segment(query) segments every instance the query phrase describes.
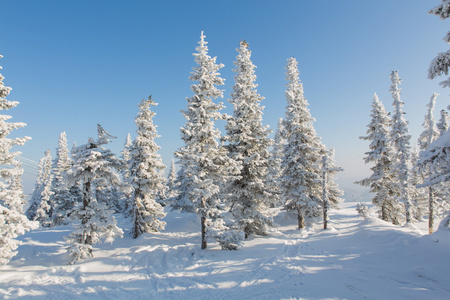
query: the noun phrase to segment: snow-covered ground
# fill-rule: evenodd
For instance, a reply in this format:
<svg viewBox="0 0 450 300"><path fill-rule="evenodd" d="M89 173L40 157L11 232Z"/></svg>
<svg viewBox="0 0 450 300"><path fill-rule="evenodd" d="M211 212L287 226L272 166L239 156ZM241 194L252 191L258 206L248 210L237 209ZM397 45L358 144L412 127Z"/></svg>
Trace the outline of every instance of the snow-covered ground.
<svg viewBox="0 0 450 300"><path fill-rule="evenodd" d="M252 237L245 241L243 248L237 251L222 251L217 244L211 243L206 251L200 249L199 223L193 214L169 213L165 220L168 225L164 232L153 234L146 234L135 240L128 235L112 244L100 244L95 247L94 258L72 265L66 265L66 245L63 237L70 233L69 227L35 230L20 237L24 243L19 249L19 254L7 265L0 268L0 298L9 299L242 299L450 299L450 261L449 257L450 241L450 232L443 230L431 235L422 235L412 228L394 226L374 218L364 219L356 214L355 203L345 203L342 210L332 211L330 215L332 228L324 231L318 225L309 230L299 231L295 229L296 218L281 213L276 219L281 226L268 237ZM120 219L119 223L124 227L130 227L127 219Z"/></svg>

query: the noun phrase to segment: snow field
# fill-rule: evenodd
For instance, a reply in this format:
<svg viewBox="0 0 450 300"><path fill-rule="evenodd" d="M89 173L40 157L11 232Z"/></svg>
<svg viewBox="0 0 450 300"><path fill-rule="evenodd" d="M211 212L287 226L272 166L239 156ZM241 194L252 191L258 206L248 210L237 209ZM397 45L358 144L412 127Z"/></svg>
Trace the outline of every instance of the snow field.
<svg viewBox="0 0 450 300"><path fill-rule="evenodd" d="M206 250L200 250L200 223L195 215L170 212L164 220L168 223L165 231L153 234L146 233L134 241L127 230L123 239L118 239L112 244L98 244L94 252L94 257L72 265L67 265L66 245L64 239L70 232L72 228L63 226L50 229L41 229L26 233L21 238L24 244L19 248L19 254L7 265L0 269L0 297L4 299L342 299L450 299L450 287L448 251L450 243L450 232L440 231L432 235L423 236L414 228L398 227L371 217L366 220L356 214L355 203L343 203L343 210L331 211L330 220L330 229L323 231L319 224L302 231L296 230L296 216L280 213L275 220L280 226L267 237L252 236L244 242L244 247L236 251L223 251L218 244L211 242ZM118 225L122 228L130 228L130 219L118 219ZM425 221L419 227L426 227Z"/></svg>

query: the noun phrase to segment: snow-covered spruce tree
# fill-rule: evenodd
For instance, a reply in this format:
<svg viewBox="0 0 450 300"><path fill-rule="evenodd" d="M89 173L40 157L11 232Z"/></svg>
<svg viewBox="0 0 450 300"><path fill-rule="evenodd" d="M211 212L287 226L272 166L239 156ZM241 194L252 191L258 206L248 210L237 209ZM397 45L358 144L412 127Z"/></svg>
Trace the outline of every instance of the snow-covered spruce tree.
<svg viewBox="0 0 450 300"><path fill-rule="evenodd" d="M267 235L270 228L274 226L272 218L274 214L269 210L270 205L274 206L274 196L268 187L269 148L273 142L269 137L270 131L267 126L262 125L263 107L259 104L264 98L257 93L256 75L254 70L256 66L251 62L251 52L246 41L241 41L238 50L238 54L234 63L235 81L229 102L233 105L233 116L228 118L226 126L226 139L228 143L229 156L241 167L240 178L234 181L228 189L231 212L235 219L236 225L244 232L246 237L251 234Z"/></svg>
<svg viewBox="0 0 450 300"><path fill-rule="evenodd" d="M117 227L110 204L98 201L95 196L96 187L99 180L104 180L112 186L121 186L120 178L118 174L124 166L124 163L120 160L108 149L104 147L113 137L98 124L98 138L95 142L91 137L87 144L79 146L72 150L72 156L74 163L72 167L68 172L69 185L79 182L83 185L83 189L82 203L78 204L70 216L82 222L65 240L71 245L68 247L69 259L69 264L72 264L82 259L93 256L92 250L92 246L97 243L102 239L106 242L111 242L117 237L123 236L123 231Z"/></svg>
<svg viewBox="0 0 450 300"><path fill-rule="evenodd" d="M425 116L423 124L424 130L421 134L418 141L421 151L425 151L431 144L434 141L440 136L440 134L435 122L434 117L434 110L436 102L436 99L439 94L433 93L429 103L427 104L428 110ZM429 233L433 233L433 223L435 214L434 209L436 200L435 199L435 192L431 186L426 189L428 189L428 223ZM421 175L425 177L430 176L431 169L421 168ZM416 182L415 181L416 185L423 182ZM417 157L415 163L418 159ZM421 190L420 188L417 189Z"/></svg>
<svg viewBox="0 0 450 300"><path fill-rule="evenodd" d="M224 183L232 179L233 174L239 174L239 168L234 161L229 158L224 147L219 146L220 132L215 127L215 120L225 119L225 115L219 112L223 107L223 103L215 104L212 100L223 96L223 91L215 87L223 84L223 79L219 77L218 70L224 66L216 63L216 58L211 58L208 54L207 43L202 31L197 52L193 54L198 65L194 67L189 80L197 82L190 87L194 95L186 99L188 103L186 111L181 111L187 122L181 129L181 137L185 144L175 152L181 166L178 178L178 190L179 194L175 200L174 207L194 211L201 216L201 231L202 239L201 248L206 249L208 235L218 238L222 247L231 249L234 245L227 243L227 235L218 235L218 231L213 229L214 224L220 216L222 204L221 199L221 188Z"/></svg>
<svg viewBox="0 0 450 300"><path fill-rule="evenodd" d="M440 53L433 59L430 65L428 72L428 78L433 79L438 76L444 75L448 75L448 71L450 64L450 49L449 51ZM428 13L433 14L439 16L443 20L447 19L450 15L450 0L442 0L442 3L429 11ZM439 84L443 87L450 87L450 77ZM450 43L450 33L449 31L443 40L448 43Z"/></svg>
<svg viewBox="0 0 450 300"><path fill-rule="evenodd" d="M124 148L122 152L122 159L126 162L128 162L130 158L130 153L132 145L132 141L130 133L128 133L124 144Z"/></svg>
<svg viewBox="0 0 450 300"><path fill-rule="evenodd" d="M170 189L174 187L176 179L176 169L174 159L171 160L171 165L169 171L168 179L167 181L167 185L169 188Z"/></svg>
<svg viewBox="0 0 450 300"><path fill-rule="evenodd" d="M156 201L159 193L165 188L165 179L161 173L165 168L158 151L161 148L155 143L155 139L159 137L157 133L157 126L153 124L153 118L156 114L150 108L157 105L150 96L148 99L144 99L139 105L139 113L135 120L137 128L137 135L130 149L129 170L129 181L134 190L131 200L133 221L132 234L134 239L142 234L148 232L153 232L163 230L166 224L162 219L166 214L162 206Z"/></svg>
<svg viewBox="0 0 450 300"><path fill-rule="evenodd" d="M21 182L21 177L23 170L20 164L16 159L20 152L10 152L12 147L22 145L31 138L27 137L8 138L8 135L14 130L26 126L26 124L21 122L10 123L6 121L12 117L8 115L0 115L0 233L0 265L7 264L17 253L17 249L20 242L14 238L23 234L27 231L37 228L38 223L29 221L23 213L24 199L25 199ZM5 86L3 82L4 77L0 73L0 110L7 110L16 107L19 103L16 101L10 101L5 98L10 94L11 88Z"/></svg>
<svg viewBox="0 0 450 300"><path fill-rule="evenodd" d="M34 220L41 201L41 193L43 189L44 167L44 158L41 158L38 165L38 174L36 180L35 187L32 194L29 207L28 208L25 213L29 220Z"/></svg>
<svg viewBox="0 0 450 300"><path fill-rule="evenodd" d="M52 190L53 194L51 199L53 204L52 224L57 225L68 224L68 216L71 210L73 209L77 202L76 198L72 197L69 191L69 187L65 183L67 171L72 167L72 163L67 145L67 138L65 132L61 132L59 139L58 146L56 150L56 158L53 164L53 173Z"/></svg>
<svg viewBox="0 0 450 300"><path fill-rule="evenodd" d="M424 130L419 137L418 142L420 150L424 150L428 148L431 143L438 138L440 134L436 125L434 117L434 110L436 102L436 99L439 94L434 92L430 99L430 101L427 105L428 109L427 113L425 116L423 124Z"/></svg>
<svg viewBox="0 0 450 300"><path fill-rule="evenodd" d="M428 191L424 188L420 188L416 187L423 182L423 175L421 170L417 164L419 157L419 152L416 144L411 151L410 156L410 160L411 170L409 178L411 187L412 187L410 195L412 204L414 207L414 212L413 210L415 220L422 220L424 216L428 211Z"/></svg>
<svg viewBox="0 0 450 300"><path fill-rule="evenodd" d="M327 230L328 222L328 210L331 208L339 208L341 203L345 200L342 199L343 191L339 187L335 180L335 177L339 171L340 172L345 171L341 168L336 166L334 158L334 150L332 147L326 154L322 156L322 199L323 221L323 228Z"/></svg>
<svg viewBox="0 0 450 300"><path fill-rule="evenodd" d="M424 165L430 162L430 169L431 167L430 175L421 186L431 186L443 183L447 183L447 193L449 192L448 188L450 185L450 131L448 128L447 131L433 142L430 145L425 151L421 152L420 157L419 164ZM450 104L448 108L450 111Z"/></svg>
<svg viewBox="0 0 450 300"><path fill-rule="evenodd" d="M52 188L53 175L52 170L52 158L49 149L45 153L43 158L41 159L43 168L42 177L42 186L40 194L40 200L39 205L36 211L36 216L35 214L34 220L39 222L41 226L50 226L52 222L52 217L54 206L52 200L53 193Z"/></svg>
<svg viewBox="0 0 450 300"><path fill-rule="evenodd" d="M280 196L279 179L282 173L281 165L283 156L283 150L285 146L286 142L284 137L284 133L283 118L279 118L278 122L278 126L274 138L274 142L272 150L270 154L269 163L269 179L267 184L273 194L274 198L274 207L279 207L285 205Z"/></svg>
<svg viewBox="0 0 450 300"><path fill-rule="evenodd" d="M313 125L314 119L311 115L308 108L308 103L303 93L303 86L299 79L298 61L293 57L288 59L286 80L288 81L287 88L285 93L287 102L286 113L283 124L285 133L286 143L283 153L282 172L280 179L280 183L281 195L285 202L285 206L288 211L296 211L298 219L298 229L305 228L305 219L312 217L319 216L321 209L320 205L322 196L321 173L321 168L320 164L324 153L324 147L317 136Z"/></svg>
<svg viewBox="0 0 450 300"><path fill-rule="evenodd" d="M430 170L429 176L425 179L424 183L418 186L426 187L430 186L432 187L439 186L442 190L446 191L445 200L450 200L449 197L448 192L450 189L450 130L447 130L447 132L441 136L435 141L424 151L420 155L419 166L423 167Z"/></svg>
<svg viewBox="0 0 450 300"><path fill-rule="evenodd" d="M162 180L163 184L163 188L159 190L156 196L156 201L163 207L167 206L169 202L168 203L168 198L167 193L168 195L167 183L167 179L165 175L165 170L166 166L164 164L164 169L160 170L160 177Z"/></svg>
<svg viewBox="0 0 450 300"><path fill-rule="evenodd" d="M194 179L191 176L191 171L194 167L192 165L188 165L193 161L189 160L185 160L183 165L180 160L179 162L181 165L177 173L174 190L175 194L174 198L170 199L170 204L173 210L178 210L182 212L191 213L195 213L195 204L192 202L194 199L191 194L191 188L189 182ZM175 152L175 158L177 155Z"/></svg>
<svg viewBox="0 0 450 300"><path fill-rule="evenodd" d="M74 182L73 180L71 184L68 183L70 175L66 174L65 175L65 182L70 186L69 189L69 195L70 199L69 202L78 203L82 203L83 199L82 183L80 182ZM70 154L71 168L74 164L73 159L73 153L75 153L76 146L76 142L74 142L71 149ZM70 211L68 215L70 217L71 213Z"/></svg>
<svg viewBox="0 0 450 300"><path fill-rule="evenodd" d="M406 223L411 223L413 220L413 208L410 197L411 187L409 178L410 172L408 165L410 157L409 150L410 152L410 135L408 135L407 121L404 117L403 107L404 103L400 98L401 90L398 86L400 84L401 80L398 75L398 71L392 71L390 78L392 83L390 90L394 101L393 102L394 109L392 117L392 128L390 137L394 150L394 174L397 185L397 191L400 201L404 204Z"/></svg>
<svg viewBox="0 0 450 300"><path fill-rule="evenodd" d="M14 238L18 237L26 232L39 227L39 223L34 221L30 221L25 215L23 211L23 207L25 203L25 196L23 193L23 189L21 177L23 173L23 169L17 161L13 168L5 168L0 170L2 178L0 193L0 227L1 231L0 238L0 265L7 264L17 253L16 249L22 243Z"/></svg>
<svg viewBox="0 0 450 300"><path fill-rule="evenodd" d="M389 116L384 106L375 93L372 102L372 107L371 120L367 127L366 136L359 138L370 142L369 151L365 153L364 162L375 164L371 168L372 172L371 176L355 183L369 187L371 192L375 194L371 202L379 209L379 215L382 220L398 225L403 216L403 204L399 203L393 192L393 163L392 159L394 150L389 140L390 128L390 121Z"/></svg>
<svg viewBox="0 0 450 300"><path fill-rule="evenodd" d="M436 126L439 132L439 135L442 136L449 128L449 117L447 111L443 110L441 110L440 115L441 116Z"/></svg>
<svg viewBox="0 0 450 300"><path fill-rule="evenodd" d="M128 162L130 158L130 153L132 145L132 141L130 133L128 133L125 140L124 147L124 148L121 153L122 155L122 159L126 165L122 172L122 177L126 180L129 176L129 171ZM123 193L119 198L120 203L119 204L120 209L126 217L131 216L132 212L132 206L131 201L132 201L131 197L132 195L127 193ZM130 188L130 192L132 192L131 190Z"/></svg>
<svg viewBox="0 0 450 300"><path fill-rule="evenodd" d="M176 171L174 159L171 160L171 165L169 169L169 172L166 184L167 190L167 195L166 195L169 207L170 206L172 206L172 200L177 196L176 187L177 173Z"/></svg>

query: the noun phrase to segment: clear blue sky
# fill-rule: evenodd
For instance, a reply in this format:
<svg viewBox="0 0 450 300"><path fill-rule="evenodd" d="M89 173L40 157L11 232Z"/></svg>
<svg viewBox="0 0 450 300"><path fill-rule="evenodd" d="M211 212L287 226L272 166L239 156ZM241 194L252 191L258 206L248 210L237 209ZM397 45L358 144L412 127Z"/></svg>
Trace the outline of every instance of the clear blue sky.
<svg viewBox="0 0 450 300"><path fill-rule="evenodd" d="M369 144L357 138L365 133L369 118L372 95L376 91L388 110L392 111L392 99L388 91L390 85L389 74L397 69L402 80L402 96L414 143L420 133L427 103L433 91L439 93L436 113L449 104L450 89L444 90L437 85L443 78L427 80L427 67L438 52L446 51L448 46L442 39L449 29L448 22L426 12L441 1L401 0L362 1L358 0L287 1L283 0L259 1L67 1L53 0L25 1L3 0L0 4L2 15L0 53L5 57L0 60L5 84L13 89L8 99L19 101L20 105L9 112L15 121L26 122L28 126L15 132L19 136L28 135L33 139L20 149L26 158L38 161L46 149L51 149L54 156L60 132L66 130L70 148L74 140L79 145L96 136L96 123L102 124L106 130L119 138L110 147L119 155L127 133L135 134L134 119L138 111L137 104L151 93L157 103L155 121L162 137L157 141L165 164L169 166L174 151L182 145L179 129L185 121L179 111L187 106L185 98L192 95L188 78L194 64L193 55L201 30L205 32L211 56L217 56L217 61L226 65L220 72L226 80L224 99L227 112L231 113L231 105L227 102L233 82L233 65L239 41L244 39L249 43L258 78L258 92L265 97L264 123L275 129L278 117L283 117L286 103L284 96L286 59L294 55L298 60L302 79L312 115L316 118L315 129L328 147L335 147L338 164L347 170L339 176L344 187L370 173L361 159ZM26 167L25 185L27 194L31 192L37 170Z"/></svg>

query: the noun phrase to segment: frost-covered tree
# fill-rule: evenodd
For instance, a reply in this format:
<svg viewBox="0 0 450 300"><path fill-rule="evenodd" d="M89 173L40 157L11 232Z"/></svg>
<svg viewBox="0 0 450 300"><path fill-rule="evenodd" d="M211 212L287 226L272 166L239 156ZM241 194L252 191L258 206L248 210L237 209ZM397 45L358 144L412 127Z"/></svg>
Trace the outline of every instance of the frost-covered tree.
<svg viewBox="0 0 450 300"><path fill-rule="evenodd" d="M53 193L52 188L53 175L52 170L52 158L49 150L47 150L44 155L39 164L42 165L42 181L39 204L37 208L36 213L34 220L39 222L42 226L50 226L52 221L52 217L53 211L54 206L52 200Z"/></svg>
<svg viewBox="0 0 450 300"><path fill-rule="evenodd" d="M450 129L446 133L441 136L428 147L426 151L421 152L420 157L419 165L427 167L425 168L430 168L430 175L425 179L424 183L420 185L424 187L433 186L443 184L445 188L448 198L448 193L450 185Z"/></svg>
<svg viewBox="0 0 450 300"><path fill-rule="evenodd" d="M286 142L284 137L284 133L283 118L279 118L278 122L278 126L274 138L274 142L272 150L270 154L269 163L269 178L268 187L272 190L275 202L273 206L278 207L284 205L281 200L280 194L279 183L279 179L282 173L281 165L283 156L283 150L285 146Z"/></svg>
<svg viewBox="0 0 450 300"><path fill-rule="evenodd" d="M212 101L219 97L223 97L223 91L216 87L222 85L224 81L218 72L224 65L216 63L216 58L211 58L208 54L207 43L202 31L197 52L193 54L198 66L194 67L189 80L197 82L190 87L194 95L186 99L188 103L187 109L181 112L187 121L181 129L181 135L184 145L175 152L181 166L178 178L178 190L179 194L173 207L196 212L201 218L202 249L207 248L207 239L208 227L214 226L214 222L219 218L221 205L221 186L227 181L231 179L232 174L238 174L239 168L227 155L226 149L219 145L220 133L215 127L215 121L226 117L220 111L223 107L222 103L217 104Z"/></svg>
<svg viewBox="0 0 450 300"><path fill-rule="evenodd" d="M165 167L158 152L160 148L155 142L155 139L159 137L157 133L157 126L153 124L153 118L156 114L150 108L157 105L150 96L148 99L144 99L139 105L139 113L135 120L137 128L137 135L130 149L129 170L129 181L134 190L131 200L132 208L133 223L132 232L133 238L136 238L142 234L148 232L153 232L163 230L166 224L162 219L166 215L162 206L156 201L159 193L165 188L165 179L161 172Z"/></svg>
<svg viewBox="0 0 450 300"><path fill-rule="evenodd" d="M171 164L170 166L167 180L166 184L167 190L167 200L169 201L169 205L173 204L171 202L174 197L176 197L176 186L177 174L174 159L171 160Z"/></svg>
<svg viewBox="0 0 450 300"><path fill-rule="evenodd" d="M21 182L21 177L23 170L20 164L16 159L20 152L9 152L13 146L20 146L30 139L29 137L8 138L8 135L14 130L26 126L26 123L19 122L11 123L6 121L12 117L8 115L0 115L0 265L6 264L17 254L16 250L20 243L16 238L28 231L37 227L37 223L29 221L23 213L24 199L23 188ZM16 107L19 103L16 101L10 101L5 98L10 94L11 88L4 85L3 81L4 77L0 73L0 110L7 110Z"/></svg>
<svg viewBox="0 0 450 300"><path fill-rule="evenodd" d="M317 216L320 214L320 206L322 194L321 175L321 160L324 153L324 148L316 134L313 124L315 120L311 115L308 107L308 103L303 93L303 86L299 79L298 61L294 58L289 58L287 66L286 79L288 82L285 94L287 102L286 113L283 123L286 141L283 153L282 172L280 179L280 183L281 195L285 202L285 206L288 211L296 211L298 219L298 229L305 228L305 218Z"/></svg>
<svg viewBox="0 0 450 300"><path fill-rule="evenodd" d="M440 198L440 203L436 200L431 203L434 212L434 205L439 204L446 206L447 211L449 207L448 203L450 200L449 194L450 186L450 130L448 130L438 138L425 150L420 153L420 157L418 165L421 170L428 175L424 180L424 182L418 186L421 187L427 187L431 188L431 192L435 193L436 198ZM431 233L433 229L434 214L429 214L429 232ZM450 104L447 108L450 109Z"/></svg>
<svg viewBox="0 0 450 300"><path fill-rule="evenodd" d="M341 203L345 200L342 199L343 191L339 187L335 180L336 173L344 171L341 167L337 167L334 158L334 149L330 149L326 154L322 156L322 196L323 225L323 229L327 229L328 219L328 210L331 208L339 208Z"/></svg>
<svg viewBox="0 0 450 300"><path fill-rule="evenodd" d="M41 199L41 194L43 189L44 175L44 158L41 158L38 165L38 174L36 180L35 187L32 194L29 207L28 208L25 213L29 220L34 220L36 216L36 213L40 205Z"/></svg>
<svg viewBox="0 0 450 300"><path fill-rule="evenodd" d="M126 217L131 216L132 212L132 201L131 197L132 195L125 192L120 195L117 195L118 198L116 203L117 209L123 212ZM123 162L127 165L121 172L124 179L127 179L129 176L129 169L128 164L130 157L130 153L132 145L132 141L130 133L128 133L125 140L124 147L121 153ZM130 193L132 192L130 188Z"/></svg>
<svg viewBox="0 0 450 300"><path fill-rule="evenodd" d="M226 128L229 156L241 167L240 178L234 181L228 189L231 212L235 219L236 225L244 231L246 237L251 234L267 235L270 228L274 226L272 218L273 214L269 208L274 202L274 196L268 185L269 149L273 141L269 137L270 131L267 126L263 126L262 121L263 107L259 104L264 98L257 93L257 89L255 70L256 66L251 62L251 53L246 42L241 40L235 63L235 81L229 102L233 105L233 116L228 118Z"/></svg>
<svg viewBox="0 0 450 300"><path fill-rule="evenodd" d="M434 110L436 102L436 99L439 94L434 92L430 99L430 101L427 105L428 109L427 113L425 116L423 124L424 130L419 137L418 141L419 147L420 145L420 150L424 150L428 148L431 143L438 138L440 134L436 125L434 117Z"/></svg>
<svg viewBox="0 0 450 300"><path fill-rule="evenodd" d="M193 202L194 198L190 195L191 191L191 186L189 183L192 179L190 170L193 170L193 165L189 165L194 161L190 160L185 160L183 165L180 160L181 165L178 171L175 183L174 198L171 199L172 210L178 210L182 212L191 213L195 213L195 205ZM175 152L175 158L177 155Z"/></svg>
<svg viewBox="0 0 450 300"><path fill-rule="evenodd" d="M70 189L65 183L67 171L72 167L72 163L67 145L67 138L65 132L61 132L59 139L58 146L56 150L56 158L53 165L52 198L53 208L53 225L57 225L68 224L68 216L78 201L70 193Z"/></svg>
<svg viewBox="0 0 450 300"><path fill-rule="evenodd" d="M128 162L130 158L130 153L132 145L132 141L130 133L128 133L124 144L124 148L122 151L122 159L126 162Z"/></svg>
<svg viewBox="0 0 450 300"><path fill-rule="evenodd" d="M450 49L449 51L440 53L434 58L430 65L428 72L428 78L433 79L438 76L444 75L448 75L448 71L450 64ZM436 15L443 20L447 19L450 15L450 0L442 0L442 3L429 11L428 13ZM439 84L443 87L450 87L450 77ZM450 33L449 31L443 40L448 43L450 43Z"/></svg>
<svg viewBox="0 0 450 300"><path fill-rule="evenodd" d="M419 157L419 153L416 144L411 151L410 156L410 165L412 166L410 174L411 196L411 201L414 208L414 219L421 221L428 210L428 191L424 188L418 188L417 185L421 184L424 178L422 170L417 165Z"/></svg>
<svg viewBox="0 0 450 300"><path fill-rule="evenodd" d="M436 126L439 132L439 135L442 136L448 130L449 126L449 117L447 111L443 110L441 110L440 115L441 116Z"/></svg>
<svg viewBox="0 0 450 300"><path fill-rule="evenodd" d="M69 184L74 184L78 182L82 183L82 201L72 212L71 217L81 222L66 239L70 246L68 247L69 259L69 263L72 264L82 259L93 256L92 250L92 246L103 239L106 242L112 242L115 237L121 237L123 233L121 229L117 227L115 219L112 215L111 204L96 200L96 188L99 182L105 181L111 186L121 187L120 177L118 174L124 167L124 163L120 160L108 149L104 147L113 137L98 124L98 139L94 141L91 137L88 143L77 147L72 151L72 155L74 163L72 167L68 172L68 176Z"/></svg>
<svg viewBox="0 0 450 300"><path fill-rule="evenodd" d="M0 237L0 265L6 264L17 254L16 250L21 243L21 242L15 239L27 231L38 228L39 224L38 222L30 221L25 215L23 211L23 207L25 203L25 196L23 193L23 189L21 177L23 173L23 170L19 162L15 162L14 168L2 168L0 172L2 179L0 186L0 228L1 232ZM0 138L0 140L4 140L6 138Z"/></svg>
<svg viewBox="0 0 450 300"><path fill-rule="evenodd" d="M424 151L430 146L432 142L436 140L440 135L439 131L436 125L434 118L434 110L436 102L436 99L439 94L433 93L429 103L427 104L428 110L423 123L424 130L421 134L418 141L420 148L420 150ZM433 229L433 224L435 212L435 192L431 186L427 187L428 193L427 194L428 202L428 224L429 232L432 233ZM422 176L427 177L430 175L430 169L422 168L421 169ZM416 181L415 184L416 186L422 182ZM417 189L420 191L423 189L419 188Z"/></svg>
<svg viewBox="0 0 450 300"><path fill-rule="evenodd" d="M393 192L393 163L392 158L394 150L389 140L390 130L390 121L389 116L384 106L376 94L373 95L371 119L365 136L359 138L370 142L370 151L365 153L364 162L373 164L371 176L355 183L369 187L371 192L375 194L371 202L379 209L379 215L382 220L398 224L403 214L403 206L398 201Z"/></svg>
<svg viewBox="0 0 450 300"><path fill-rule="evenodd" d="M396 189L400 200L404 205L406 222L409 223L413 222L412 215L413 217L410 195L411 189L409 177L410 175L410 171L408 165L410 157L409 151L410 149L410 140L411 136L408 133L407 122L404 115L403 107L404 103L400 98L401 90L398 85L400 84L401 80L398 75L398 71L392 71L390 78L392 83L390 90L394 101L393 102L394 109L391 122L392 126L390 137L390 139L394 149L394 169L393 169L397 185Z"/></svg>

